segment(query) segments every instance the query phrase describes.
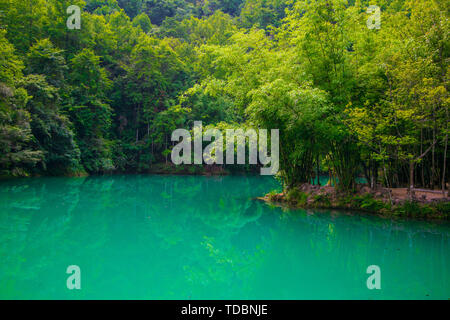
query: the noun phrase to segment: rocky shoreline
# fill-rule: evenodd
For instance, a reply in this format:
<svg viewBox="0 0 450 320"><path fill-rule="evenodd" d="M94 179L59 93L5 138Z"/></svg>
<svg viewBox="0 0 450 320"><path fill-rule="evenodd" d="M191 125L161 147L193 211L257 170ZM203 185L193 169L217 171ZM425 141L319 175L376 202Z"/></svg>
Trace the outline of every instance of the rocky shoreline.
<svg viewBox="0 0 450 320"><path fill-rule="evenodd" d="M338 192L334 187L303 184L297 187L292 188L281 193L273 192L269 193L257 199L265 202L291 208L306 208L337 209L356 210L391 217L408 217L421 219L440 220L450 220L450 199L447 191L445 196L440 192L429 190L415 189L413 200L410 200L409 194L406 188L382 188L372 189L363 185L358 186L356 192L351 194Z"/></svg>

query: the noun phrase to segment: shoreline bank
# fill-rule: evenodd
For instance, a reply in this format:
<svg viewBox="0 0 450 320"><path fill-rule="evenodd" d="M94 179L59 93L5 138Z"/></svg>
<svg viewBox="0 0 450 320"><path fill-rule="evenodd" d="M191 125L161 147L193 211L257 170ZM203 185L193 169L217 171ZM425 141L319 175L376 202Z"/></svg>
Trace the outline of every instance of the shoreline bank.
<svg viewBox="0 0 450 320"><path fill-rule="evenodd" d="M372 190L366 186L360 186L356 192L351 194L344 193L340 193L333 187L304 184L281 193L271 192L262 197L255 198L273 205L277 205L293 209L326 209L353 210L377 215L385 217L399 217L429 220L450 220L450 200L448 196L443 197L443 195L431 190L425 190L417 191L416 196L411 202L408 198L404 188L380 188Z"/></svg>

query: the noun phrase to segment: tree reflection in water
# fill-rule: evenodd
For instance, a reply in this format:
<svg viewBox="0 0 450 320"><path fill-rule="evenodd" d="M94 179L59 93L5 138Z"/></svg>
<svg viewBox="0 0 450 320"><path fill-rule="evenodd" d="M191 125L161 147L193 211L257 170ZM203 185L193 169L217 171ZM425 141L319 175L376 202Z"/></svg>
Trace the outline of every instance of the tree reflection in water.
<svg viewBox="0 0 450 320"><path fill-rule="evenodd" d="M449 226L415 221L395 221L361 214L312 210L284 210L277 207L273 208L252 199L280 186L273 178L258 176L229 176L225 177L119 175L113 176L78 178L43 178L0 181L0 298L45 298L204 299L240 299L359 298L448 298L450 290L449 267ZM67 265L78 264L82 272L82 291L68 291L65 286ZM373 264L380 265L382 274L382 290L368 290L366 286L366 267Z"/></svg>

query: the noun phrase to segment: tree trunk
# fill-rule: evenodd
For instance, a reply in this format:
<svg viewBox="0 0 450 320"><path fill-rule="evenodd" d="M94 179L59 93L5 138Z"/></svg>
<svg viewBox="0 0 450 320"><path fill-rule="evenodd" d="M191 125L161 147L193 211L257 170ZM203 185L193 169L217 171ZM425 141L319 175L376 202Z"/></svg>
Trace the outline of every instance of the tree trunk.
<svg viewBox="0 0 450 320"><path fill-rule="evenodd" d="M446 161L447 161L446 157L447 153L448 139L448 134L446 134L445 140L444 155L443 164L442 181L442 191L444 198L445 196L445 186L446 168Z"/></svg>
<svg viewBox="0 0 450 320"><path fill-rule="evenodd" d="M442 189L443 195L445 198L445 190L446 184L445 186L446 168L447 155L448 139L448 108L446 108L446 113L445 111L447 123L446 128L445 144L444 151L443 167L442 178Z"/></svg>
<svg viewBox="0 0 450 320"><path fill-rule="evenodd" d="M409 200L411 200L411 202L414 198L414 161L412 160L410 160L409 165Z"/></svg>
<svg viewBox="0 0 450 320"><path fill-rule="evenodd" d="M165 149L166 151L168 146L167 143L167 135L165 135ZM168 156L166 152L165 158L165 162L167 165L168 161Z"/></svg>
<svg viewBox="0 0 450 320"><path fill-rule="evenodd" d="M376 188L376 186L378 178L378 169L377 162L372 159L372 166L371 183L371 188L374 189Z"/></svg>
<svg viewBox="0 0 450 320"><path fill-rule="evenodd" d="M318 154L316 158L316 162L317 174L316 172L317 179L318 181L317 180L317 185L320 186L320 177L319 172L320 168L319 161L319 156Z"/></svg>
<svg viewBox="0 0 450 320"><path fill-rule="evenodd" d="M388 178L387 174L386 167L384 160L383 161L383 170L386 181L386 185L387 187L388 193L390 204L392 204L391 190L390 190Z"/></svg>
<svg viewBox="0 0 450 320"><path fill-rule="evenodd" d="M432 150L432 159L431 176L431 189L434 189L436 173L435 172L435 147L433 143ZM435 128L433 128L433 133L432 131L433 137L433 141L435 141L436 137Z"/></svg>
<svg viewBox="0 0 450 320"><path fill-rule="evenodd" d="M424 170L424 165L422 161L421 168L421 173L422 185L425 189L426 187L425 183ZM421 129L421 141L420 152L422 155L423 151L423 129Z"/></svg>

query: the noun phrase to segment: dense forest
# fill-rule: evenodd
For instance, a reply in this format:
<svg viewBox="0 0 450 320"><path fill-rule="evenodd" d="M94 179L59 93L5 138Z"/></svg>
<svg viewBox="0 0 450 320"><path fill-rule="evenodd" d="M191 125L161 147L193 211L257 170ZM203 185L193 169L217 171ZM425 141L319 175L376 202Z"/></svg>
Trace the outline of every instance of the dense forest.
<svg viewBox="0 0 450 320"><path fill-rule="evenodd" d="M170 162L171 132L178 128L192 128L194 121L201 120L205 127L226 128L230 127L275 128L280 132L280 177L286 187L308 182L320 172L336 177L338 187L343 190L353 190L357 176L365 177L372 187L379 183L390 188L411 185L443 190L448 180L449 97L448 93L449 61L449 2L444 0L382 0L378 1L310 0L0 0L0 176L99 174L113 172L150 172L153 165ZM68 30L66 9L77 4L82 10L80 29ZM381 28L369 28L366 21L372 16L367 11L369 4L381 7Z"/></svg>

